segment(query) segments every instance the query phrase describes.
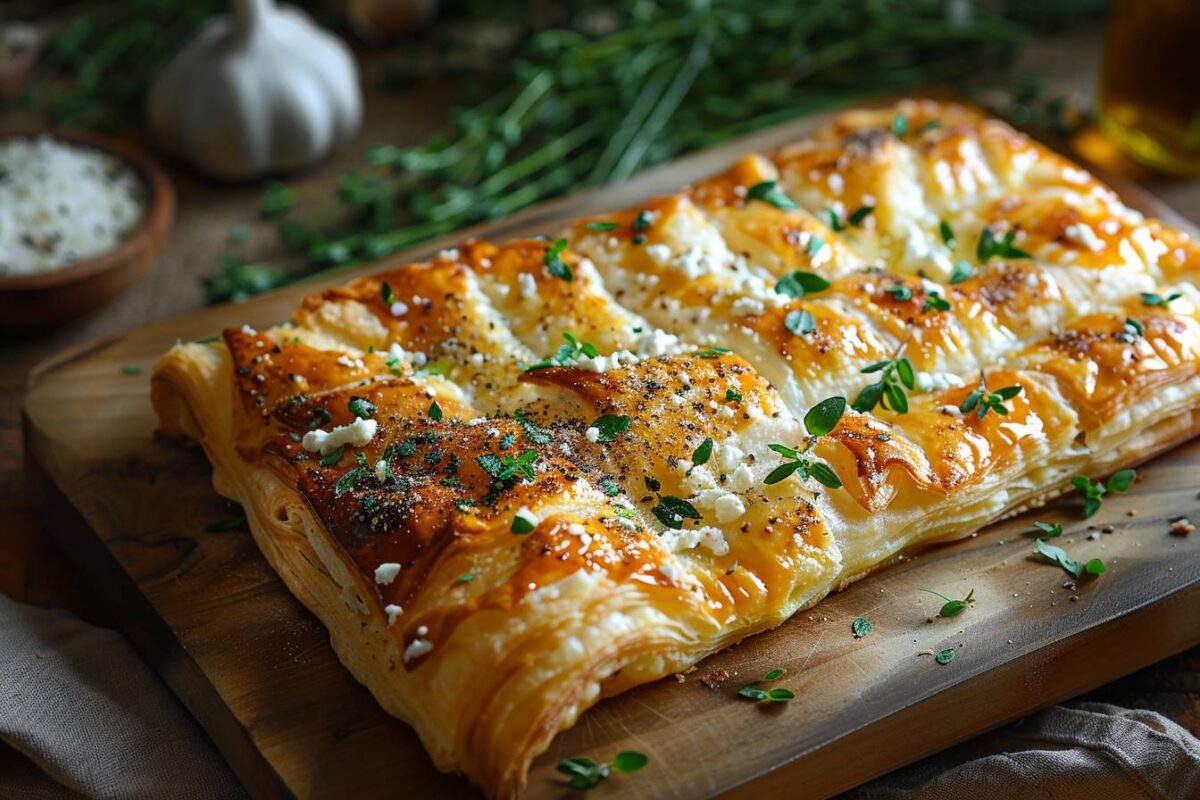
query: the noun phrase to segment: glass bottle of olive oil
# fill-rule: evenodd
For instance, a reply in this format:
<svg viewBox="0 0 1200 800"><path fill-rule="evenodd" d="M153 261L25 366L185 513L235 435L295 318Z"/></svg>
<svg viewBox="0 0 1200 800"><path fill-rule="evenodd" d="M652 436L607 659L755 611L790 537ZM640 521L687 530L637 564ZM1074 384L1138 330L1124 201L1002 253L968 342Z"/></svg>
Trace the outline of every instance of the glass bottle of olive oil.
<svg viewBox="0 0 1200 800"><path fill-rule="evenodd" d="M1200 0L1111 0L1099 94L1099 122L1105 133L1134 156L1161 170L1178 174L1200 175Z"/></svg>

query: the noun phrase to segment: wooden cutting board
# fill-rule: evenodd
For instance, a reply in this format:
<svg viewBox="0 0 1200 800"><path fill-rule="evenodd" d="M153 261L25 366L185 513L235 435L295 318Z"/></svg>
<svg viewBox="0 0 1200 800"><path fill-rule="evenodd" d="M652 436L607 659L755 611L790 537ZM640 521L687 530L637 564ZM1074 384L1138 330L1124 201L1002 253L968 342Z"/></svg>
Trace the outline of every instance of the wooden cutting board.
<svg viewBox="0 0 1200 800"><path fill-rule="evenodd" d="M909 557L771 631L705 660L695 672L636 689L598 704L556 740L531 773L529 797L558 797L571 793L553 769L559 758L581 754L605 760L624 748L648 753L650 765L636 775L614 777L593 794L604 797L693 798L724 793L751 798L775 789L792 798L831 795L1036 709L1093 688L1200 642L1200 536L1171 537L1168 520L1187 514L1200 523L1200 439L1146 464L1133 491L1107 500L1091 531L1071 506L1038 514L1067 524L1062 544L1074 558L1104 557L1108 574L1072 592L1062 571L1031 556L1030 516L992 527L971 539ZM203 725L255 797L478 797L463 779L436 773L412 731L385 714L338 663L322 626L287 592L243 530L206 531L205 526L233 515L210 486L210 469L202 453L156 440L147 384L151 363L177 339L203 338L244 322L261 328L286 318L304 293L383 266L374 265L233 305L212 308L73 349L39 366L31 375L25 406L26 440L46 486L45 512L52 528L137 646ZM389 260L417 260L472 233L497 238L559 230L571 217L625 206L719 170L747 151L768 149L802 136L824 119L809 117L648 172L622 185L573 196ZM789 672L778 684L798 695L786 706L764 708L737 698L737 689L775 667ZM1116 184L1129 204L1180 226L1189 226L1136 187ZM975 607L955 618L930 620L942 603L921 588L961 598L974 588ZM863 615L875 630L862 640L852 636L851 621ZM953 647L957 658L942 667L927 653ZM701 681L702 676L729 674L717 690ZM141 374L124 375L123 365L141 366Z"/></svg>

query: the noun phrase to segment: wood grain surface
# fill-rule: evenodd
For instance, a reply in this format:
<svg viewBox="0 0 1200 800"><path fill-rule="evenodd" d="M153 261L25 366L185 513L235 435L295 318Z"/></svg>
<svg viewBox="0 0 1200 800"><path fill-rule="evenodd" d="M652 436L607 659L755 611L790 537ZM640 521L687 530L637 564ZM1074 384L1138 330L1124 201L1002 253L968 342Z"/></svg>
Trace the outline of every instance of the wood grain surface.
<svg viewBox="0 0 1200 800"><path fill-rule="evenodd" d="M1103 578L1073 592L1062 571L1033 559L1028 519L1014 520L957 545L935 548L855 585L773 631L708 659L689 675L657 682L601 703L559 738L534 767L530 796L559 796L566 791L552 765L567 754L607 758L623 748L644 751L652 761L637 777L611 779L602 789L603 796L689 798L729 791L751 797L773 788L797 797L832 794L997 725L1200 643L1200 617L1190 612L1200 594L1200 539L1168 536L1169 517L1200 514L1196 491L1200 446L1192 442L1148 465L1133 492L1108 500L1089 531L1073 508L1039 516L1069 523L1063 544L1076 558L1102 556L1110 570ZM203 526L231 515L209 486L210 468L200 452L155 441L148 392L148 367L176 338L205 338L226 325L266 326L287 316L304 290L348 279L350 272L241 304L211 309L75 348L33 371L26 400L27 445L58 492L47 505L65 544L109 603L118 603L131 636L204 725L256 796L342 797L359 793L386 794L403 785L406 797L474 796L462 780L436 773L408 728L386 716L338 664L321 626L287 593L243 531L206 532ZM571 217L627 204L717 170L746 150L762 150L799 136L818 121L809 119L643 174L631 182L562 200L489 227L492 238L555 230ZM778 666L790 672L780 683L798 694L788 706L764 709L736 698L737 688ZM978 603L958 618L930 620L940 604L925 588L960 597L974 588ZM866 638L854 639L849 625L858 615L870 618L876 629ZM1129 201L1159 215L1170 216L1147 197L1120 187ZM920 652L955 648L955 661L942 667ZM144 368L141 375L121 374L129 363ZM420 259L442 243L406 255Z"/></svg>

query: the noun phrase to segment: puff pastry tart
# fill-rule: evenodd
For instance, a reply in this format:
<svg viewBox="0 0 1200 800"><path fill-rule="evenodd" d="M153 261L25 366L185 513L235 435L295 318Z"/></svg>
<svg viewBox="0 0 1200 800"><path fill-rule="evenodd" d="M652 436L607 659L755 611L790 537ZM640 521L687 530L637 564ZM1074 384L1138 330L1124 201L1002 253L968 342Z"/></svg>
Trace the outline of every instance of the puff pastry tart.
<svg viewBox="0 0 1200 800"><path fill-rule="evenodd" d="M494 798L520 795L530 761L598 699L687 668L712 652L774 625L909 548L968 535L990 521L1052 497L1080 473L1094 475L1146 458L1196 432L1200 377L1200 248L1184 234L1135 213L1091 175L1007 127L963 106L907 100L894 108L843 113L806 140L770 154L746 156L723 174L629 209L576 222L559 240L471 241L424 264L404 264L307 297L289 323L268 330L228 329L219 342L176 345L156 366L152 396L164 431L199 441L213 464L216 490L243 505L259 547L293 593L324 622L340 659L389 712L414 726L439 769L462 771ZM908 121L903 137L892 132L897 113Z"/></svg>

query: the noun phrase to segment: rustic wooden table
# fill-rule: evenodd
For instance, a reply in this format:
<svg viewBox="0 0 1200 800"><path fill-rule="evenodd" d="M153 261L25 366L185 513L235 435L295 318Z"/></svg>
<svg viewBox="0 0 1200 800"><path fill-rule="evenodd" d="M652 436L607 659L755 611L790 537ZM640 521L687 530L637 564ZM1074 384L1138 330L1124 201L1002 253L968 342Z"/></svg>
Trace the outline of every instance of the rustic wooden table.
<svg viewBox="0 0 1200 800"><path fill-rule="evenodd" d="M260 188L216 185L182 169L171 168L180 199L176 225L159 264L129 292L108 307L60 329L20 334L0 333L0 592L28 603L66 607L101 625L110 621L91 600L77 573L40 525L39 500L25 467L20 411L23 386L29 369L43 358L74 344L200 307L204 297L198 277L215 272L220 253L233 252L247 260L271 254L275 239L270 227L256 223ZM332 161L296 181L300 198L325 194L340 174L358 163L365 148L375 142L409 143L419 141L440 125L453 92L443 85L427 85L402 92L384 93L368 89L366 125L357 140ZM1087 698L1158 710L1200 735L1200 647L1136 673L1089 694ZM1097 30L1089 28L1034 44L1022 59L1017 71L1042 77L1052 86L1063 87L1084 98L1090 95L1099 57ZM1078 157L1130 176L1192 221L1200 222L1200 181L1185 181L1154 175L1118 156L1095 132L1085 131L1072 142ZM235 224L252 221L251 242L234 248L228 233ZM373 74L377 57L369 57L365 85L379 85ZM0 128L19 126L23 120L0 117Z"/></svg>

